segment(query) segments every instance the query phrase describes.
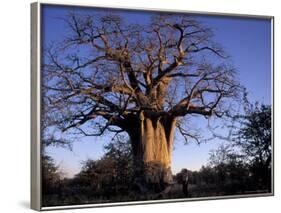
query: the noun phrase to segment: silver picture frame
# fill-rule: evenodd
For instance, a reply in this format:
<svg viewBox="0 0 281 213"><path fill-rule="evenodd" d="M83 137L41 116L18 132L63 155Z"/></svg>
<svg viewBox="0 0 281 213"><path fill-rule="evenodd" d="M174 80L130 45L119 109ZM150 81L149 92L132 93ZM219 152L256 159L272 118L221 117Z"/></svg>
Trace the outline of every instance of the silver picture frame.
<svg viewBox="0 0 281 213"><path fill-rule="evenodd" d="M263 19L271 20L271 90L272 98L271 96L272 104L272 129L274 130L274 52L274 16L239 14L223 13L200 11L175 10L152 8L137 8L113 6L113 7L97 5L72 3L74 4L62 4L53 2L51 3L40 1L31 4L31 208L38 211L81 208L116 206L137 205L161 203L195 201L225 199L272 196L274 195L274 131L272 135L272 188L271 193L250 194L244 195L234 195L210 197L190 198L173 199L163 200L136 201L112 203L89 204L62 206L42 207L42 192L41 187L42 183L41 174L41 106L41 76L42 32L41 30L42 22L41 10L43 5L62 6L70 6L115 9L122 9L134 11L158 11L176 13L186 13L198 15L222 16Z"/></svg>

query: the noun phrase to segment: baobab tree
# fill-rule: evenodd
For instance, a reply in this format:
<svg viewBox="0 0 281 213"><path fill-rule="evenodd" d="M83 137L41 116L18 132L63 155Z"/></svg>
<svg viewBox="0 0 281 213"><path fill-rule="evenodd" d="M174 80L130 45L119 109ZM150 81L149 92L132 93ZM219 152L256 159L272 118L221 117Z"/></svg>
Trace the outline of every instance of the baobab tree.
<svg viewBox="0 0 281 213"><path fill-rule="evenodd" d="M61 41L44 50L42 69L43 77L43 111L50 121L48 125L58 127L62 132L77 133L87 136L100 136L107 132L121 133L126 132L130 139L135 164L139 169L151 164L156 164L162 167L161 181L168 183L171 179L171 157L174 135L176 129L187 139L199 140L196 135L184 127L185 119L195 115L199 115L208 118L212 116L223 117L229 110L227 104L229 99L237 96L239 86L235 79L234 68L227 63L227 57L222 49L216 42L212 41L213 34L212 29L206 27L193 17L182 15L160 14L153 16L143 24L135 24L115 14L105 15L90 15L70 13L67 17L63 18L67 26L65 38ZM145 175L149 177L149 170L141 169Z"/></svg>

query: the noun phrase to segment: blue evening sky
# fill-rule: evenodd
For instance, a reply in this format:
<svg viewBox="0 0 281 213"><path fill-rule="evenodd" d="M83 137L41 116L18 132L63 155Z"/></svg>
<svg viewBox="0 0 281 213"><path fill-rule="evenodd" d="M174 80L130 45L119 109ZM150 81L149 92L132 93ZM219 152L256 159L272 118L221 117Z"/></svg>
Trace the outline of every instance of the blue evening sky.
<svg viewBox="0 0 281 213"><path fill-rule="evenodd" d="M220 16L207 16L197 15L196 18L201 21L207 26L212 28L215 34L214 40L222 45L225 51L231 56L231 60L238 72L238 77L242 85L246 87L249 93L249 97L252 102L257 101L267 104L271 104L271 21L267 19L244 18ZM73 143L73 150L71 151L64 148L51 147L47 148L47 153L54 158L57 164L59 164L68 177L80 171L81 166L81 162L89 158L94 159L100 158L103 154L103 145L110 140L110 136L103 137L83 137L78 141ZM172 169L174 173L179 171L183 168L187 168L191 170L198 170L202 165L206 164L210 150L215 149L222 141L217 140L198 145L193 143L184 146L182 138L176 136L175 141L175 148L172 155ZM42 16L43 20L42 24L43 46L45 46L62 39L65 35L66 29L63 21L58 17L64 17L70 11L74 11L80 13L85 13L98 12L95 8L90 8L51 6L43 6ZM154 12L132 11L117 10L118 14L121 14L127 21L141 24L148 22L150 17ZM197 125L204 129L206 123L202 119L198 119ZM108 13L111 11L99 9L98 11Z"/></svg>

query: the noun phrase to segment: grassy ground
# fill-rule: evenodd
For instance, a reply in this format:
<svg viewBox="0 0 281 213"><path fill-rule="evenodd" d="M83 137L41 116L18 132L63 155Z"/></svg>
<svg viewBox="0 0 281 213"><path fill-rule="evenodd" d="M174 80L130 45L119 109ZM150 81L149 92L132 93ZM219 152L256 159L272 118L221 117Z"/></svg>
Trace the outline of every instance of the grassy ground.
<svg viewBox="0 0 281 213"><path fill-rule="evenodd" d="M214 185L206 185L200 186L193 184L189 184L188 189L188 194L189 195L185 196L182 191L182 185L178 184L179 183L174 183L167 187L166 189L159 193L138 193L130 191L124 195L118 195L113 196L109 195L105 196L92 196L90 195L86 196L82 194L69 193L65 194L57 195L51 195L43 196L43 200L44 206L72 205L83 204L107 203L120 202L139 201L154 200L167 199L190 198L197 198L218 196L233 195L239 195L261 193L266 193L266 190L260 191L262 190L256 191L238 191L234 192L228 191L222 191L221 188Z"/></svg>

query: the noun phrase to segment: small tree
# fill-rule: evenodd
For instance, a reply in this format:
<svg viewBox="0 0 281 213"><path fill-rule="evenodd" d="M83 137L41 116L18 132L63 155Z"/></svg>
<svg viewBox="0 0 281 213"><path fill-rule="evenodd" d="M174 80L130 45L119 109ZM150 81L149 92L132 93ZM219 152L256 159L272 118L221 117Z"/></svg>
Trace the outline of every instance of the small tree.
<svg viewBox="0 0 281 213"><path fill-rule="evenodd" d="M130 141L129 141L123 137L116 137L118 138L114 141L105 146L104 145L105 151L105 153L104 158L113 160L114 164L114 169L116 173L114 181L116 192L123 193L123 194L128 193L129 189L131 189L131 184L132 186L134 176L133 163L132 147L130 145Z"/></svg>
<svg viewBox="0 0 281 213"><path fill-rule="evenodd" d="M235 141L236 145L242 148L242 151L246 156L250 162L252 170L254 176L263 186L267 186L270 191L271 184L271 174L272 146L272 138L271 119L272 121L271 106L261 105L262 106L255 105L257 106L251 106L247 111L247 115L243 116L242 126L238 132Z"/></svg>
<svg viewBox="0 0 281 213"><path fill-rule="evenodd" d="M59 170L58 166L56 166L53 159L49 156L44 154L44 155L41 156L42 162L42 194L45 195L57 193L61 176Z"/></svg>
<svg viewBox="0 0 281 213"><path fill-rule="evenodd" d="M210 152L209 164L214 172L215 174L215 181L216 185L221 186L220 190L224 190L224 193L235 193L235 191L239 191L244 190L248 187L246 182L249 178L249 166L245 157L241 151L235 151L231 144L224 145L222 144L217 149Z"/></svg>
<svg viewBox="0 0 281 213"><path fill-rule="evenodd" d="M108 200L111 196L120 195L127 195L130 191L133 180L133 168L132 155L131 148L128 141L124 141L118 138L116 141L112 142L105 146L105 154L101 159L97 160L92 160L90 159L83 162L83 167L79 174L76 175L73 182L81 188L83 192L82 194L86 194L90 197L97 196L105 196Z"/></svg>

